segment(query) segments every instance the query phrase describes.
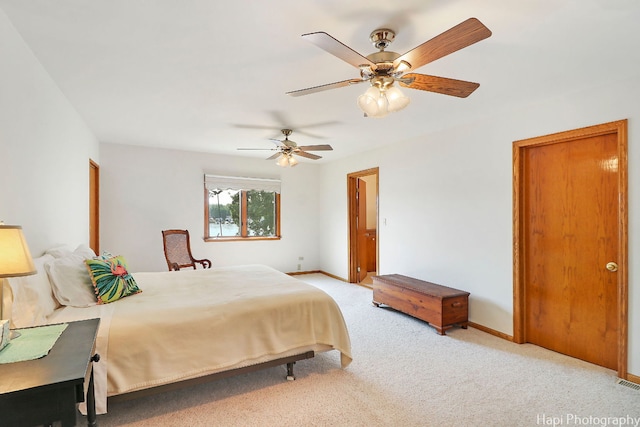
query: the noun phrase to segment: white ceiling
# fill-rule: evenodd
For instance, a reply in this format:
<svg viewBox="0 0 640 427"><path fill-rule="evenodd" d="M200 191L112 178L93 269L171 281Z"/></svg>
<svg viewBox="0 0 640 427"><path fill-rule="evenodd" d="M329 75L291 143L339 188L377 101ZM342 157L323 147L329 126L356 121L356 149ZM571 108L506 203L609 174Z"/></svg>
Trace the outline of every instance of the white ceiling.
<svg viewBox="0 0 640 427"><path fill-rule="evenodd" d="M302 145L331 144L335 151L319 153L328 161L364 150L426 135L437 130L475 120L503 109L637 75L640 70L640 2L636 0L387 0L273 0L267 1L165 0L0 0L0 6L34 53L100 141L240 155L267 157L271 152L237 151L239 147L273 148L269 138L280 137L279 128L293 128L291 139ZM420 73L478 82L481 88L465 99L403 88L412 101L406 109L382 119L364 118L355 101L367 86L359 85L293 98L284 92L359 77L358 70L301 38L301 34L323 30L365 56L376 51L367 38L374 29L385 26L396 31L396 40L388 50L403 53L472 16L478 18L494 33L490 38L415 70Z"/></svg>

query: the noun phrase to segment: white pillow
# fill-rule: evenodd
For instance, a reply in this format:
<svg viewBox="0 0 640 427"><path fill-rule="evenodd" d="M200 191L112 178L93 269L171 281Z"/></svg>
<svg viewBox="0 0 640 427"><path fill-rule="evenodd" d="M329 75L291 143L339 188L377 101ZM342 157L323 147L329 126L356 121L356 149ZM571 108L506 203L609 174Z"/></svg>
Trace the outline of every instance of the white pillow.
<svg viewBox="0 0 640 427"><path fill-rule="evenodd" d="M37 272L35 275L12 278L7 279L13 295L11 313L12 327L19 328L47 324L47 317L59 306L53 295L51 286L44 265L49 262L54 260L54 257L50 255L44 255L33 260Z"/></svg>
<svg viewBox="0 0 640 427"><path fill-rule="evenodd" d="M60 258L64 256L70 255L73 251L71 247L67 245L60 245L46 250L44 253L46 255L50 255L54 257L55 258Z"/></svg>
<svg viewBox="0 0 640 427"><path fill-rule="evenodd" d="M74 250L74 254L78 254L82 256L86 259L90 259L97 256L95 252L89 247L81 244Z"/></svg>
<svg viewBox="0 0 640 427"><path fill-rule="evenodd" d="M55 297L60 304L65 306L84 307L92 306L97 304L97 298L87 269L83 260L95 257L95 253L87 246L81 245L72 253L47 263L45 266Z"/></svg>

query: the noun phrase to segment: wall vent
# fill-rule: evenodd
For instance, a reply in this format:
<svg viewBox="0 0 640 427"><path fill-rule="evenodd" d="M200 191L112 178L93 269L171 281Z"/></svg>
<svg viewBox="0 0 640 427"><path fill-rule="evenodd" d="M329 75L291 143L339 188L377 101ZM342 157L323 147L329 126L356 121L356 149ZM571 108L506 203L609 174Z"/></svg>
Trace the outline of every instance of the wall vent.
<svg viewBox="0 0 640 427"><path fill-rule="evenodd" d="M617 383L624 386L631 388L635 390L640 390L640 384L633 383L623 379L618 379Z"/></svg>

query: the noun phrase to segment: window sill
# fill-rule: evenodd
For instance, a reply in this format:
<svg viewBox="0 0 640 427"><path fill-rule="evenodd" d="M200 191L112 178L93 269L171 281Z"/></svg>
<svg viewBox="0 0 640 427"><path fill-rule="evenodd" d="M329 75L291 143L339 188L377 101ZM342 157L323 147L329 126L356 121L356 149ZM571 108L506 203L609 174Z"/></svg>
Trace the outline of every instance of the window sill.
<svg viewBox="0 0 640 427"><path fill-rule="evenodd" d="M270 240L280 240L281 236L266 237L262 236L240 237L233 236L235 237L210 237L204 238L204 242L218 242L241 241L249 241Z"/></svg>

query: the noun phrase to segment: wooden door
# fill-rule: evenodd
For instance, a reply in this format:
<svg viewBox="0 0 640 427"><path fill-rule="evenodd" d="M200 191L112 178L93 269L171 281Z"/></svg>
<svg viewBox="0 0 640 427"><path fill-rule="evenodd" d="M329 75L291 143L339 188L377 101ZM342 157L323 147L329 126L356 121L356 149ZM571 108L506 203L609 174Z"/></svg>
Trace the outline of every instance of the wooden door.
<svg viewBox="0 0 640 427"><path fill-rule="evenodd" d="M368 269L367 268L368 255L367 250L368 246L367 241L368 237L367 232L367 220L366 181L358 177L356 184L357 211L356 225L357 223L357 250L356 248L358 262L357 273L357 281L360 282L366 278Z"/></svg>
<svg viewBox="0 0 640 427"><path fill-rule="evenodd" d="M89 245L91 249L93 249L96 254L99 254L99 168L98 164L90 160L89 200Z"/></svg>
<svg viewBox="0 0 640 427"><path fill-rule="evenodd" d="M377 229L367 229L366 234L366 252L367 257L366 266L367 272L372 273L377 273L376 256L376 241Z"/></svg>
<svg viewBox="0 0 640 427"><path fill-rule="evenodd" d="M622 320L621 313L626 313L626 291L621 293L620 284L626 283L626 224L626 184L622 185L624 176L626 183L626 148L621 150L617 125L614 129L593 127L590 132L578 133L571 137L529 145L519 152L521 170L519 190L520 218L520 245L521 310L523 342L528 342L611 369L619 369L621 336L626 327L626 317Z"/></svg>

